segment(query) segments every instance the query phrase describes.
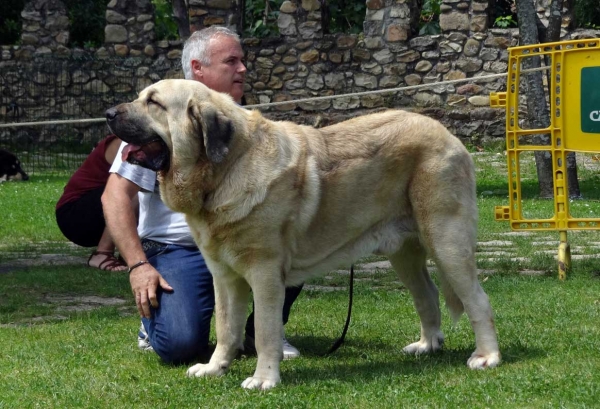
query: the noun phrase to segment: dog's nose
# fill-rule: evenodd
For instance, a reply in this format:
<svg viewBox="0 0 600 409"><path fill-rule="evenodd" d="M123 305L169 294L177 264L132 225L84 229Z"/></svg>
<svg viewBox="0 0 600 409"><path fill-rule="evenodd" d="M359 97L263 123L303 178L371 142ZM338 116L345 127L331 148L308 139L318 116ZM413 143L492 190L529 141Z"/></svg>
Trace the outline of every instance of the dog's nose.
<svg viewBox="0 0 600 409"><path fill-rule="evenodd" d="M107 120L114 120L118 114L116 107L112 107L114 108L109 108L105 113Z"/></svg>

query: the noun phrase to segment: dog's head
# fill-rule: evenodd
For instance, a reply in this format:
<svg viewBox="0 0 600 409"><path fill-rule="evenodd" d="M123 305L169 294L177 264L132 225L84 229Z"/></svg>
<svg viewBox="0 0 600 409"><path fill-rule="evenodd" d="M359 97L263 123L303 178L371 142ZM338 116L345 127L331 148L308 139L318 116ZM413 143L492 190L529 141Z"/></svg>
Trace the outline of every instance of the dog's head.
<svg viewBox="0 0 600 409"><path fill-rule="evenodd" d="M134 102L121 104L106 111L107 122L112 132L129 144L123 151L123 160L157 171L167 171L172 165L174 155L179 161L188 159L188 163L201 160L198 155L213 163L221 163L229 152L229 147L234 131L233 121L229 117L237 107L230 97L211 90L197 81L176 79L160 81L141 91L138 98Z"/></svg>
<svg viewBox="0 0 600 409"><path fill-rule="evenodd" d="M22 168L21 164L17 156L10 152L0 148L0 181L13 180L22 180L26 181L30 178Z"/></svg>

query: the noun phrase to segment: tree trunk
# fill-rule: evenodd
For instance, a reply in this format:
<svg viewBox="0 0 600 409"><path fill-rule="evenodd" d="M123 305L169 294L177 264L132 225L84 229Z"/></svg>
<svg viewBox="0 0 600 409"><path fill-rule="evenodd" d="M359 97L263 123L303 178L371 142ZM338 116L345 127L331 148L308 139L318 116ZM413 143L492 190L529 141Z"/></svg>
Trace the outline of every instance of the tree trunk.
<svg viewBox="0 0 600 409"><path fill-rule="evenodd" d="M521 76L526 85L526 92L528 119L531 128L536 129L548 127L550 123L549 110L546 101L545 92L542 79L542 72L540 71ZM536 22L536 13L533 0L516 0L520 36L522 45L540 44ZM553 181L552 158L550 151L535 151L535 157L540 194L544 198L553 198ZM540 57L523 58L523 69L539 68L541 64ZM534 138L535 145L550 145L550 134L537 134Z"/></svg>
<svg viewBox="0 0 600 409"><path fill-rule="evenodd" d="M563 0L552 0L550 7L550 13L548 27L544 27L538 17L537 21L538 31L541 43L560 41L560 35L562 20L562 10ZM575 152L568 152L566 164L567 172L568 193L570 198L581 198L581 194L578 179L576 156ZM551 70L546 71L547 79L547 83L551 85ZM552 94L553 90L549 85L548 90L550 97L552 101ZM550 58L546 56L546 65L550 67Z"/></svg>
<svg viewBox="0 0 600 409"><path fill-rule="evenodd" d="M546 39L542 42L556 42L560 40L560 35L562 20L562 12L563 0L552 0L550 7L550 12L549 23L546 35ZM567 173L568 193L570 198L581 198L581 193L578 180L576 156L574 152L567 153L567 161L566 165L567 169Z"/></svg>
<svg viewBox="0 0 600 409"><path fill-rule="evenodd" d="M322 29L324 34L330 34L330 19L331 19L329 7L328 0L319 0L320 4L321 4L320 8L321 12L321 21Z"/></svg>
<svg viewBox="0 0 600 409"><path fill-rule="evenodd" d="M562 20L562 10L563 0L552 0L550 7L549 23L546 34L546 38L543 42L555 42L560 40L560 35Z"/></svg>
<svg viewBox="0 0 600 409"><path fill-rule="evenodd" d="M173 15L178 27L179 38L183 40L187 39L191 34L190 29L188 8L185 0L172 0Z"/></svg>

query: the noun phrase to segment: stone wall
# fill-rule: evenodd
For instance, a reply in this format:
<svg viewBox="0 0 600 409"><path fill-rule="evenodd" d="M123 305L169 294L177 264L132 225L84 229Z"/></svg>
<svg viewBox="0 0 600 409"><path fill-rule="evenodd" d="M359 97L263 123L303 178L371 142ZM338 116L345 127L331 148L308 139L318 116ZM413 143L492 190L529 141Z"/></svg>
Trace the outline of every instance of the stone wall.
<svg viewBox="0 0 600 409"><path fill-rule="evenodd" d="M490 29L489 8L492 0L443 0L440 22L441 35L415 36L419 11L412 0L368 0L363 35L325 35L321 27L321 3L317 0L289 0L282 4L278 21L281 37L260 39L243 38L248 68L245 99L248 104L290 101L291 102L264 110L272 118L323 125L368 112L395 107L416 110L439 119L462 139L504 137L504 111L489 108L489 92L505 90L505 79L486 79L481 77L507 72L507 48L518 44L518 29ZM89 68L74 81L72 72L66 72L71 81L61 92L75 100L79 95L71 89L95 81L102 95L114 93L120 98L131 98L146 85L166 76L179 77L181 41L156 41L150 0L112 0L108 5L106 15L105 45L96 50L67 49L68 33L64 18L65 9L60 0L34 0L28 3L23 13L25 23L21 46L2 46L0 72L12 72L1 77L2 97L0 121L7 121L9 103L16 102L19 107L28 107L20 118L34 120L35 107L48 103L39 97L50 93L43 90L55 85L38 81L26 89L19 89L28 79L16 68L23 64L34 64L45 56L80 58L98 61L95 68ZM194 30L206 25L222 24L239 29L239 2L235 0L190 0L190 23ZM383 94L351 95L331 100L296 103L291 101L310 97L348 94L430 84L430 87ZM563 12L564 38L600 37L600 31L569 31L569 10ZM93 109L80 113L85 116L101 115L107 105L99 102L95 113ZM538 15L547 16L548 0L538 0ZM130 68L114 71L114 57L123 59L116 65ZM474 81L457 84L443 82L468 78ZM58 98L53 104L61 104Z"/></svg>
<svg viewBox="0 0 600 409"><path fill-rule="evenodd" d="M443 0L440 18L441 35L416 36L419 11L410 0L368 0L363 35L325 35L320 31L321 3L317 0L290 0L282 4L278 24L283 41L273 42L268 39L244 39L244 46L247 51L248 71L246 89L246 103L253 104L290 101L319 96L349 94L343 98L279 105L267 111L273 117L323 125L371 111L397 107L418 111L438 118L463 140L505 136L504 110L489 108L489 93L505 90L505 78L488 79L484 77L507 72L508 47L518 45L518 29L490 29L490 8L493 3L483 0ZM570 12L565 8L563 22L564 38L599 37L600 32L568 32ZM358 95L370 91L419 86L424 88L389 93ZM547 1L539 0L537 11L547 21ZM466 79L473 80L452 85L446 82Z"/></svg>
<svg viewBox="0 0 600 409"><path fill-rule="evenodd" d="M15 50L15 58L24 59L30 58L32 54L41 55L55 54L60 55L65 55L69 53L67 46L69 39L69 21L66 8L60 0L36 0L27 2L21 14L23 20L20 49Z"/></svg>

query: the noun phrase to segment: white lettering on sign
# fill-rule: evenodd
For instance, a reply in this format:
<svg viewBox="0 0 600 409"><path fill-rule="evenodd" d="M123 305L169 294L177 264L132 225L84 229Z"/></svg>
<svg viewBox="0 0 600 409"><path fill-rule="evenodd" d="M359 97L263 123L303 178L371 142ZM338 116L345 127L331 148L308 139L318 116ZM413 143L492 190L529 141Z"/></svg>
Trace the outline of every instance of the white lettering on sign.
<svg viewBox="0 0 600 409"><path fill-rule="evenodd" d="M591 120L596 122L600 122L600 111L591 111L590 114L590 118Z"/></svg>

